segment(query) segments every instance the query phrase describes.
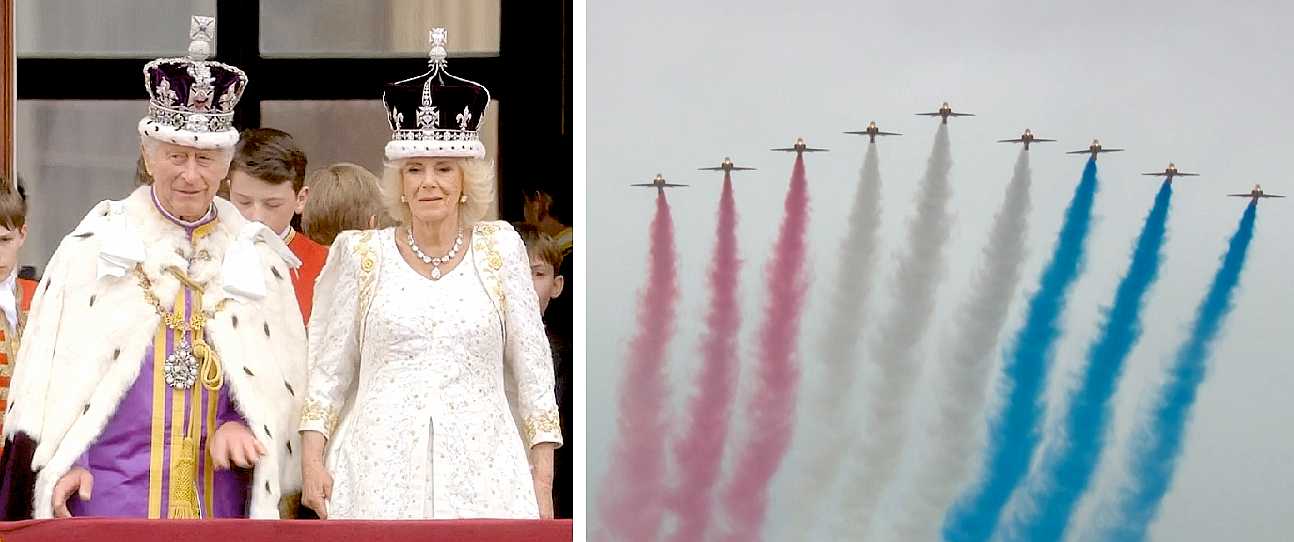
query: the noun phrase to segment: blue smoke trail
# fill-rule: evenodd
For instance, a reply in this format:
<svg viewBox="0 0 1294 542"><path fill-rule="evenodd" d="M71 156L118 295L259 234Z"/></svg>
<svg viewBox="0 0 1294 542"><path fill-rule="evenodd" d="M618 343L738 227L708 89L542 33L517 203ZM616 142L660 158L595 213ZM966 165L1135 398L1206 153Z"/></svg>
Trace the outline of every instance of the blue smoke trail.
<svg viewBox="0 0 1294 542"><path fill-rule="evenodd" d="M1037 408L1044 387L1048 363L1059 334L1058 321L1063 311L1068 290L1081 271L1094 198L1097 188L1096 161L1089 158L1068 209L1050 261L1044 270L1038 290L1029 301L1025 323L1015 336L1013 348L1004 360L1002 385L1007 388L1002 409L990 425L988 451L982 479L970 494L963 496L945 518L943 538L952 541L983 541L989 538L1012 492L1028 471L1032 454L1038 443L1038 425L1041 409Z"/></svg>
<svg viewBox="0 0 1294 542"><path fill-rule="evenodd" d="M1161 186L1137 240L1128 271L1119 284L1105 324L1087 352L1087 366L1078 389L1073 396L1063 422L1064 433L1060 442L1045 451L1037 476L1040 484L1029 484L1037 513L1028 513L1007 525L1003 530L1006 540L1057 541L1062 539L1080 497L1088 488L1106 442L1111 412L1111 401L1125 361L1141 335L1141 312L1146 295L1158 277L1172 193L1171 182L1165 181Z"/></svg>
<svg viewBox="0 0 1294 542"><path fill-rule="evenodd" d="M1185 430L1198 387L1204 378L1213 343L1233 305L1232 299L1243 269L1256 218L1256 204L1251 202L1245 211L1208 291L1197 310L1195 323L1187 340L1177 353L1167 379L1138 438L1133 442L1129 457L1131 478L1115 495L1112 502L1102 504L1096 510L1111 511L1110 520L1103 525L1104 533L1095 539L1117 541L1142 541L1146 539L1146 531L1157 515L1161 501L1171 484L1181 450Z"/></svg>

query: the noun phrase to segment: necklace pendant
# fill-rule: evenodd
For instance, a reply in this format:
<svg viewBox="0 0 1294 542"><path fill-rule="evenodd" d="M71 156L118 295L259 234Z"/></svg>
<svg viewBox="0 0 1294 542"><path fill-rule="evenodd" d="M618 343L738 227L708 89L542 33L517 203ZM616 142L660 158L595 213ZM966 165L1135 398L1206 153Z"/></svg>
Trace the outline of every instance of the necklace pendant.
<svg viewBox="0 0 1294 542"><path fill-rule="evenodd" d="M407 243L417 258L425 264L433 265L433 269L430 276L433 280L437 280L442 277L442 273L438 267L442 264L447 264L455 258L459 250L464 243L463 232L463 228L460 226L457 237L447 254L435 258L426 255L417 244L411 228L409 229L408 234Z"/></svg>
<svg viewBox="0 0 1294 542"><path fill-rule="evenodd" d="M198 361L189 342L186 340L181 342L165 360L164 365L164 373L166 384L171 387L178 390L186 390L192 388L196 382L198 374Z"/></svg>

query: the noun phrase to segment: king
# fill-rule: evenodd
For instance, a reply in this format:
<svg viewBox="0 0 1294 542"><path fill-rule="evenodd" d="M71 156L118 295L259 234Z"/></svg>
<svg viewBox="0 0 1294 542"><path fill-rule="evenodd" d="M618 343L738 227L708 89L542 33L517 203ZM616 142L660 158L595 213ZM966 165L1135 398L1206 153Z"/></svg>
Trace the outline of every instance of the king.
<svg viewBox="0 0 1294 542"><path fill-rule="evenodd" d="M276 234L260 224L246 221L233 205L215 195L226 174L239 136L232 124L234 109L248 82L243 70L208 59L215 21L208 17L193 17L188 57L156 59L144 66L144 83L150 95L149 113L138 123L143 161L155 183L139 188L123 200L101 202L60 242L38 286L14 369L4 433L6 444L0 464L0 511L5 519L87 516L158 518L252 517L278 519L300 489L298 422L305 381L305 333L290 276L300 263Z"/></svg>

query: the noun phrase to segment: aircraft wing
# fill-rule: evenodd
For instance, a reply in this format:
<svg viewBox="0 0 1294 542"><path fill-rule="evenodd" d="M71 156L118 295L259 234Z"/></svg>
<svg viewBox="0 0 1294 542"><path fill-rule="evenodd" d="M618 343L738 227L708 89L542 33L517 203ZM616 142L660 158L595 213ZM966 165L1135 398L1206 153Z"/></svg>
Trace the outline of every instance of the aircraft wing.
<svg viewBox="0 0 1294 542"><path fill-rule="evenodd" d="M1052 139L1035 138L1032 140L1034 143L1041 142L1056 142L1056 140Z"/></svg>
<svg viewBox="0 0 1294 542"><path fill-rule="evenodd" d="M1259 197L1270 198L1283 198L1286 196L1281 195L1267 194L1263 194L1263 195Z"/></svg>
<svg viewBox="0 0 1294 542"><path fill-rule="evenodd" d="M898 136L902 135L901 133L887 132L882 131L877 133L877 135L888 136Z"/></svg>
<svg viewBox="0 0 1294 542"><path fill-rule="evenodd" d="M730 169L733 171L749 171L756 170L756 168L748 167L742 167L734 166Z"/></svg>
<svg viewBox="0 0 1294 542"><path fill-rule="evenodd" d="M1227 194L1228 197L1251 197L1254 195L1250 193L1245 193L1243 194Z"/></svg>
<svg viewBox="0 0 1294 542"><path fill-rule="evenodd" d="M1179 176L1199 176L1199 174L1195 173L1187 173L1179 172L1174 175Z"/></svg>
<svg viewBox="0 0 1294 542"><path fill-rule="evenodd" d="M802 150L805 152L827 152L828 150L829 149L813 148L806 147L806 148Z"/></svg>
<svg viewBox="0 0 1294 542"><path fill-rule="evenodd" d="M794 152L797 150L794 148L774 148L769 150L772 150L770 151L790 152Z"/></svg>
<svg viewBox="0 0 1294 542"><path fill-rule="evenodd" d="M1126 149L1112 148L1103 148L1097 151L1098 153L1111 152L1118 152L1123 151Z"/></svg>
<svg viewBox="0 0 1294 542"><path fill-rule="evenodd" d="M1023 138L1018 138L1014 139L1008 139L998 140L998 142L1017 143L1021 143L1024 141ZM1039 140L1034 140L1037 141Z"/></svg>
<svg viewBox="0 0 1294 542"><path fill-rule="evenodd" d="M666 184L664 184L660 186L667 187L684 187L689 185L683 184L664 183Z"/></svg>
<svg viewBox="0 0 1294 542"><path fill-rule="evenodd" d="M702 168L698 168L698 170L703 171L723 171L724 168L720 167L704 167ZM734 167L733 169L738 169Z"/></svg>
<svg viewBox="0 0 1294 542"><path fill-rule="evenodd" d="M1092 151L1089 149L1083 149L1085 150L1067 151L1066 154L1088 154Z"/></svg>
<svg viewBox="0 0 1294 542"><path fill-rule="evenodd" d="M950 113L947 115L955 117L964 117L975 116L974 114L962 113Z"/></svg>
<svg viewBox="0 0 1294 542"><path fill-rule="evenodd" d="M657 186L653 183L645 183L641 184L632 184L628 186L635 187L652 187Z"/></svg>
<svg viewBox="0 0 1294 542"><path fill-rule="evenodd" d="M1143 176L1154 176L1159 177L1168 175L1167 172L1145 172L1147 173L1142 173ZM1174 174L1177 175L1181 175L1179 172L1178 174Z"/></svg>
<svg viewBox="0 0 1294 542"><path fill-rule="evenodd" d="M914 115L921 116L941 116L942 114L938 112L934 112L932 113L917 113Z"/></svg>

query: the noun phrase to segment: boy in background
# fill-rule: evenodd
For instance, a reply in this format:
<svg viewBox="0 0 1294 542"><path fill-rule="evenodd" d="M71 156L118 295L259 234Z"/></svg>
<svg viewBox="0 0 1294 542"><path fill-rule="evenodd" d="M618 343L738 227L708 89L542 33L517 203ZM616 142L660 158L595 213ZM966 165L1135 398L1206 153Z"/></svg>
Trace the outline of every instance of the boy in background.
<svg viewBox="0 0 1294 542"><path fill-rule="evenodd" d="M310 188L304 184L307 160L306 155L287 132L269 128L242 130L229 171L229 199L248 220L261 222L278 234L302 263L301 267L290 274L304 322L309 323L314 284L327 256L327 249L295 230L292 224L294 217L303 210Z"/></svg>
<svg viewBox="0 0 1294 542"><path fill-rule="evenodd" d="M315 242L329 247L341 231L381 229L391 226L394 222L388 214L382 200L379 182L376 176L361 166L352 163L340 162L311 172L305 181L311 192L301 214L302 231Z"/></svg>
<svg viewBox="0 0 1294 542"><path fill-rule="evenodd" d="M13 373L12 363L16 358L23 326L37 286L36 282L18 277L19 268L18 254L26 239L28 230L26 223L27 205L21 190L7 179L0 177L0 314L0 394L0 414L7 408L10 379ZM0 415L0 431L3 427L3 417ZM0 450L5 443L0 438Z"/></svg>

